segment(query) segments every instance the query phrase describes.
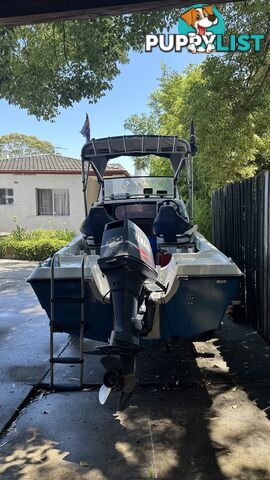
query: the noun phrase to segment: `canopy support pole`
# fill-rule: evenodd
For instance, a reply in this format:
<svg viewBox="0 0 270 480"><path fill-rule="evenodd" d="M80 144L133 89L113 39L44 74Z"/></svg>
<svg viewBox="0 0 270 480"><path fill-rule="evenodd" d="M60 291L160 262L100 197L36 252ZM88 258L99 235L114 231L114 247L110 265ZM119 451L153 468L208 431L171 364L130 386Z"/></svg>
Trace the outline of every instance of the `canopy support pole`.
<svg viewBox="0 0 270 480"><path fill-rule="evenodd" d="M189 155L188 159L186 161L187 178L188 198L188 212L189 218L192 222L193 218L193 156Z"/></svg>
<svg viewBox="0 0 270 480"><path fill-rule="evenodd" d="M86 162L82 161L82 178L83 192L84 206L85 212L85 216L86 218L88 214L87 197L87 188L88 182L89 168L90 164L88 162L87 172L85 172L85 163Z"/></svg>
<svg viewBox="0 0 270 480"><path fill-rule="evenodd" d="M182 158L175 173L174 178L174 195L176 199L177 189L177 184L179 179L180 173L182 169L184 162L184 160L186 159Z"/></svg>

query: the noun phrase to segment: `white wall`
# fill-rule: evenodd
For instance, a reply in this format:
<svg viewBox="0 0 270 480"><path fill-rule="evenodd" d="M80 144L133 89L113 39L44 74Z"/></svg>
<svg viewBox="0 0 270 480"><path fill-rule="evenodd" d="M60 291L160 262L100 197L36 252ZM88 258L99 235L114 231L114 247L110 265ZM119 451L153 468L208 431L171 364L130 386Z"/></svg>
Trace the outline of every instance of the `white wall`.
<svg viewBox="0 0 270 480"><path fill-rule="evenodd" d="M14 203L10 205L0 205L0 232L10 232L15 226L13 219L16 215L16 221L20 226L25 227L30 230L37 228L67 228L72 229L76 234L79 230L79 227L85 217L82 189L82 183L80 174L7 174L0 174L0 188L13 188L14 194ZM57 216L37 215L36 192L38 188L61 188L69 190L70 208L70 216ZM89 180L88 199L90 190L91 202L95 201L97 191L96 187L97 183L95 179L90 177Z"/></svg>

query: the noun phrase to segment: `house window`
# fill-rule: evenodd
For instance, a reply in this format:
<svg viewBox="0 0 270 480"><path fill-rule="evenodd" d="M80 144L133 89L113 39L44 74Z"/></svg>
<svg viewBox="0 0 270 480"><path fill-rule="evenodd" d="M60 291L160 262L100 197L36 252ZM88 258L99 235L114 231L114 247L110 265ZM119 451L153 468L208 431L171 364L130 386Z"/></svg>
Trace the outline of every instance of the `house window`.
<svg viewBox="0 0 270 480"><path fill-rule="evenodd" d="M13 189L5 188L0 188L0 205L14 204L14 194Z"/></svg>
<svg viewBox="0 0 270 480"><path fill-rule="evenodd" d="M70 215L69 195L69 191L64 189L37 189L37 215L65 216Z"/></svg>

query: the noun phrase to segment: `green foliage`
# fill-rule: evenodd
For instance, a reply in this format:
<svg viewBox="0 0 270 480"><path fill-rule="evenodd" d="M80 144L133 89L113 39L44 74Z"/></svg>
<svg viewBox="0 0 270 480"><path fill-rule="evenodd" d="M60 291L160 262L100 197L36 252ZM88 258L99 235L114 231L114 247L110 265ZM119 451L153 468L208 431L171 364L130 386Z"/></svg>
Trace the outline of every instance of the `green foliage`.
<svg viewBox="0 0 270 480"><path fill-rule="evenodd" d="M55 149L53 145L49 142L41 140L34 136L30 136L18 133L11 133L11 134L0 136L0 156L1 158L1 153L4 149L8 151L9 156L13 157L16 156L34 155L36 154L47 153L51 154L55 153Z"/></svg>
<svg viewBox="0 0 270 480"><path fill-rule="evenodd" d="M269 2L265 0L254 2L240 2L218 7L223 13L227 27L227 34L249 32L265 34L266 40L260 53L241 53L210 56L199 65L188 67L183 73L171 72L163 65L159 88L150 96L150 115L132 115L125 123L126 128L135 133L158 133L168 135L176 135L188 139L190 122L194 118L199 149L194 161L194 199L195 220L201 230L209 236L210 232L211 204L211 191L231 181L239 180L253 175L262 168L270 168L270 126L269 122L270 110L270 55L269 51L270 39L270 17ZM170 174L168 162L154 157L144 161L144 165L152 174ZM268 13L262 18L261 11Z"/></svg>
<svg viewBox="0 0 270 480"><path fill-rule="evenodd" d="M27 109L28 113L35 115L39 118L51 119L56 116L60 107L66 108L86 97L91 102L95 102L108 90L112 88L112 82L119 73L119 66L128 62L128 56L131 49L142 51L146 33L159 33L165 28L169 28L177 21L179 13L175 11L141 13L140 14L95 18L16 27L0 27L0 98L6 99L9 103Z"/></svg>
<svg viewBox="0 0 270 480"><path fill-rule="evenodd" d="M124 128L132 131L134 135L138 135L142 134L146 135L151 134L158 134L160 127L158 120L159 120L155 113L151 112L148 116L144 112L140 115L135 114L130 116L129 118L125 120L124 124Z"/></svg>
<svg viewBox="0 0 270 480"><path fill-rule="evenodd" d="M25 239L27 234L26 233L26 228L22 227L17 224L16 225L15 229L12 230L10 236L12 239L20 241Z"/></svg>
<svg viewBox="0 0 270 480"><path fill-rule="evenodd" d="M70 241L74 238L74 234L71 230L67 229L60 229L56 230L50 229L37 229L30 231L28 231L24 228L16 226L18 227L10 233L10 238L16 240L32 240L32 241L44 239L54 239L59 240ZM18 234L19 231L19 236Z"/></svg>
<svg viewBox="0 0 270 480"><path fill-rule="evenodd" d="M52 254L56 252L63 247L74 238L74 234L71 230L65 229L61 230L43 229L39 229L28 231L24 228L16 224L16 227L9 236L0 242L0 258L9 258L25 260L43 260L47 258Z"/></svg>
<svg viewBox="0 0 270 480"><path fill-rule="evenodd" d="M211 202L209 197L198 198L195 194L193 199L194 203L193 205L194 209L194 214L193 223L199 225L199 230L206 238L211 239Z"/></svg>
<svg viewBox="0 0 270 480"><path fill-rule="evenodd" d="M51 239L29 240L17 240L10 238L0 241L0 258L7 258L23 260L41 261L46 259L52 254L56 252L67 244L66 240Z"/></svg>
<svg viewBox="0 0 270 480"><path fill-rule="evenodd" d="M158 120L157 116L153 112L148 115L144 113L140 115L132 115L127 119L125 120L124 125L124 129L132 131L133 135L137 135L144 134L145 135L158 133L159 129ZM138 169L143 170L148 170L149 164L149 160L156 158L152 156L138 156L133 159L135 164Z"/></svg>
<svg viewBox="0 0 270 480"><path fill-rule="evenodd" d="M51 239L62 240L66 241L67 242L71 241L74 237L75 236L74 232L68 229L55 229L57 230L51 229L37 229L27 232L25 238L29 240Z"/></svg>

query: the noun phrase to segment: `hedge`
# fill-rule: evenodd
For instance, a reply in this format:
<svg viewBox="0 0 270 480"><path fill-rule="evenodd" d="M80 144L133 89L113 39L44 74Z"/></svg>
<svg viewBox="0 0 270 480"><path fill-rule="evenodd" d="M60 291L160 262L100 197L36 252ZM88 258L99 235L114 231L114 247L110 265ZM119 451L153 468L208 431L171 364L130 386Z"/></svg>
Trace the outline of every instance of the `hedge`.
<svg viewBox="0 0 270 480"><path fill-rule="evenodd" d="M75 234L71 230L67 229L37 229L29 231L27 229L16 224L16 228L11 231L9 238L13 240L23 241L26 240L32 240L51 239L64 240L68 242L74 238Z"/></svg>
<svg viewBox="0 0 270 480"><path fill-rule="evenodd" d="M29 260L42 261L49 257L49 256L65 246L68 243L67 240L61 240L53 238L49 239L31 240L16 240L8 238L0 242L0 258L12 259Z"/></svg>

